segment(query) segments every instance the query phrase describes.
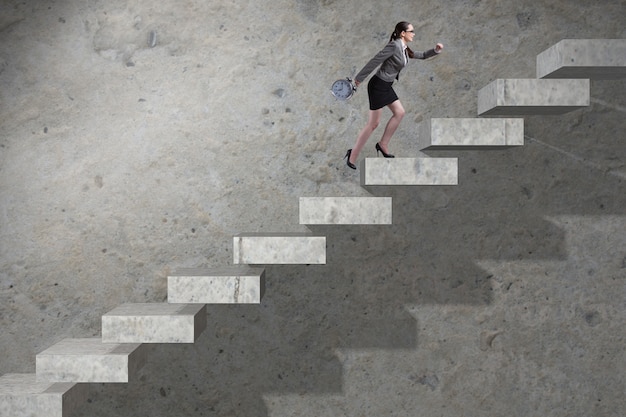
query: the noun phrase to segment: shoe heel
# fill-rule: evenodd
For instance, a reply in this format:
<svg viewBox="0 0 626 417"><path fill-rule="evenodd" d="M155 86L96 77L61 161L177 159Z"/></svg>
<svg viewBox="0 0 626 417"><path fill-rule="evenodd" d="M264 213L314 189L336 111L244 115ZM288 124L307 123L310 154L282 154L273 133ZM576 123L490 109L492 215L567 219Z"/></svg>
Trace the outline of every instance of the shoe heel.
<svg viewBox="0 0 626 417"><path fill-rule="evenodd" d="M394 155L385 153L385 152L380 146L377 142L375 147L377 152L377 157L380 151L381 152L385 158L395 158L395 156Z"/></svg>
<svg viewBox="0 0 626 417"><path fill-rule="evenodd" d="M347 166L352 169L356 170L356 166L350 162L350 158L352 149L349 149L346 153L346 154L343 159L346 159L347 161Z"/></svg>

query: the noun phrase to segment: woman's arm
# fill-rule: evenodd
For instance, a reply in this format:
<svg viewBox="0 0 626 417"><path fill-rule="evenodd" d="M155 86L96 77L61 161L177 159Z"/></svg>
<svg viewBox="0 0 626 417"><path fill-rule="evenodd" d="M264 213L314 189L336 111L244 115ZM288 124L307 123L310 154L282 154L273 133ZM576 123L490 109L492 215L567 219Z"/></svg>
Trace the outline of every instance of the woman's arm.
<svg viewBox="0 0 626 417"><path fill-rule="evenodd" d="M428 50L424 52L417 51L413 51L413 57L411 58L418 59L427 59L437 55L441 52L443 48L443 44L439 43L437 43L435 47L435 48Z"/></svg>
<svg viewBox="0 0 626 417"><path fill-rule="evenodd" d="M370 73L387 59L393 55L396 47L394 42L389 42L386 46L371 59L355 77L355 84L358 86Z"/></svg>

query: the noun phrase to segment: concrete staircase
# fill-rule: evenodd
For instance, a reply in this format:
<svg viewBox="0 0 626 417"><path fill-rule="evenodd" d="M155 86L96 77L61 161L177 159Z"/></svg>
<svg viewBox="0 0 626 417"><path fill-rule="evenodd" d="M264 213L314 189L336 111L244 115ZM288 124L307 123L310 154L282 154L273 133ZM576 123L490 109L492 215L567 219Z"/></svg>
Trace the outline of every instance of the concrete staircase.
<svg viewBox="0 0 626 417"><path fill-rule="evenodd" d="M162 343L194 343L207 325L206 304L259 304L264 294L265 272L263 268L250 265L300 264L317 265L326 263L326 238L308 233L274 233L270 234L241 234L233 238L233 265L217 270L180 270L168 277L168 303L123 304L102 316L102 334L100 338L66 339L36 355L36 374L7 374L0 377L0 416L28 416L55 417L69 416L74 409L85 402L87 394L85 383L128 383L147 360L145 344ZM626 39L609 40L563 40L537 56L537 79L497 79L479 91L477 115L492 116L556 115L590 105L590 79L613 79L626 78ZM490 149L524 145L524 119L519 117L507 118L460 118L432 119L422 123L419 140L420 150L437 150ZM367 158L360 163L361 186L383 186L458 185L458 158L433 158ZM299 224L304 225L388 225L392 223L392 202L390 197L301 197Z"/></svg>

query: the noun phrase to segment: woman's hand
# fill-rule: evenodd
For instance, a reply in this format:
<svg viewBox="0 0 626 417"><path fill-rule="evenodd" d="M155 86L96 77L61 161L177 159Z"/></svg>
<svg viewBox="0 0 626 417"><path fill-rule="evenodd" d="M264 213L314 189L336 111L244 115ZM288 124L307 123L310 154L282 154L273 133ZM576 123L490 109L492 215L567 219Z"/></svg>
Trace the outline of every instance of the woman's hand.
<svg viewBox="0 0 626 417"><path fill-rule="evenodd" d="M437 43L434 49L436 53L440 53L442 50L444 46L442 45L444 44L438 43Z"/></svg>

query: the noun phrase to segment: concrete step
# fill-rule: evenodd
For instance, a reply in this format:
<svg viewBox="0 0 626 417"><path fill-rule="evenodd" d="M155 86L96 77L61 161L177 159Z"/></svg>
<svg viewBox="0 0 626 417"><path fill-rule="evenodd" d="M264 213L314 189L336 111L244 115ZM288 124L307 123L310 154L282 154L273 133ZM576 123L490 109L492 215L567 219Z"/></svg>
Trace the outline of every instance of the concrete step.
<svg viewBox="0 0 626 417"><path fill-rule="evenodd" d="M478 92L478 115L551 115L562 114L590 105L590 81L586 79L496 79Z"/></svg>
<svg viewBox="0 0 626 417"><path fill-rule="evenodd" d="M36 372L38 381L47 382L104 383L127 383L146 362L147 352L145 345L135 344L112 344L102 343L102 338L82 338L78 339L65 339L42 352L36 355Z"/></svg>
<svg viewBox="0 0 626 417"><path fill-rule="evenodd" d="M522 146L524 142L524 120L520 118L499 118L491 119L469 118L433 118L423 122L420 127L419 145L421 150L451 150L474 149L495 149L516 146Z"/></svg>
<svg viewBox="0 0 626 417"><path fill-rule="evenodd" d="M413 186L424 185L428 186L437 185L458 185L458 158L365 158L361 163L360 169L361 177L361 186L390 185L408 185Z"/></svg>
<svg viewBox="0 0 626 417"><path fill-rule="evenodd" d="M274 264L326 264L326 238L322 236L313 236L309 233L276 233L264 234L253 233L236 235L233 240L234 264L249 264L253 265Z"/></svg>
<svg viewBox="0 0 626 417"><path fill-rule="evenodd" d="M168 276L168 303L234 304L260 304L265 288L265 272L263 268L252 268L242 264L242 266L226 267L218 269L181 269Z"/></svg>
<svg viewBox="0 0 626 417"><path fill-rule="evenodd" d="M626 78L626 39L566 39L561 41L539 54L536 59L537 78L578 78L601 79L617 79Z"/></svg>
<svg viewBox="0 0 626 417"><path fill-rule="evenodd" d="M193 343L207 326L207 316L206 305L201 304L140 303L136 304L129 303L119 306L102 316L102 343Z"/></svg>
<svg viewBox="0 0 626 417"><path fill-rule="evenodd" d="M392 224L392 201L391 197L301 197L299 200L299 223L304 225L308 224L323 225L359 224L366 225L387 225Z"/></svg>
<svg viewBox="0 0 626 417"><path fill-rule="evenodd" d="M87 384L60 383L38 382L36 374L5 374L0 377L0 416L5 417L68 417L78 408L86 403L89 391Z"/></svg>

